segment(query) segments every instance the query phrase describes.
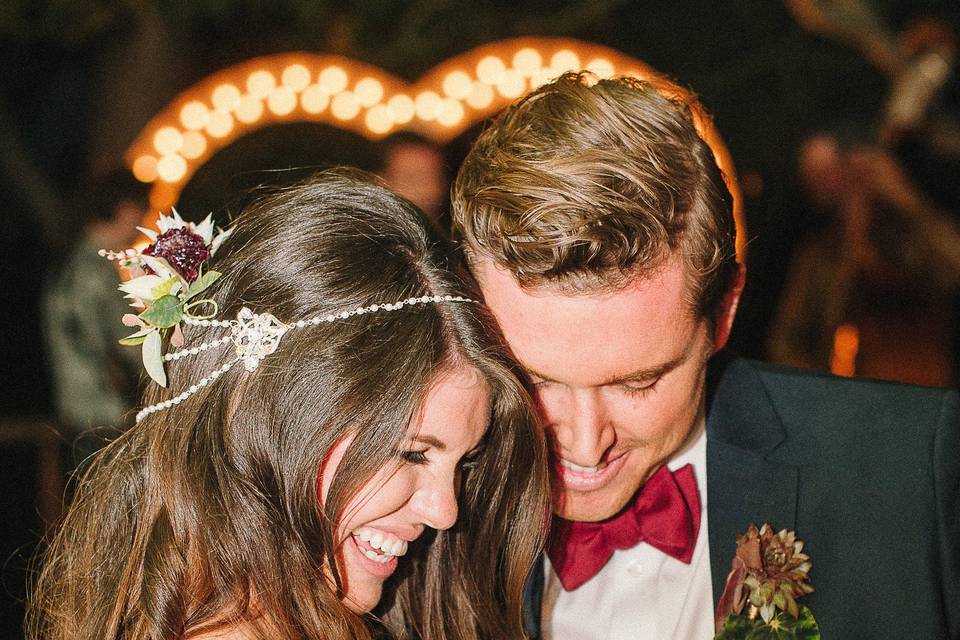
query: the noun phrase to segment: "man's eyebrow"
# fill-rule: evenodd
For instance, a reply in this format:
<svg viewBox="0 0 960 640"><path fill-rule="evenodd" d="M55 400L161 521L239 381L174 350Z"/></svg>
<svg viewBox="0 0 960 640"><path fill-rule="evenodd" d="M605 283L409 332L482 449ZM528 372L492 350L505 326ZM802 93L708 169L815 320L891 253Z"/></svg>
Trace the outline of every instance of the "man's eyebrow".
<svg viewBox="0 0 960 640"><path fill-rule="evenodd" d="M639 369L629 373L612 377L601 382L598 386L614 385L634 381L651 380L659 377L672 370L682 363L689 356L689 350L665 363L648 368ZM523 368L529 376L534 377L546 382L558 383L558 381L531 368L524 366Z"/></svg>
<svg viewBox="0 0 960 640"><path fill-rule="evenodd" d="M446 446L444 442L430 435L417 435L412 438L413 441L428 445L442 451L446 451Z"/></svg>
<svg viewBox="0 0 960 640"><path fill-rule="evenodd" d="M625 375L617 376L608 379L602 382L600 386L607 385L612 385L638 381L652 380L660 377L675 368L686 359L687 353L684 353L665 363L653 367L636 370Z"/></svg>

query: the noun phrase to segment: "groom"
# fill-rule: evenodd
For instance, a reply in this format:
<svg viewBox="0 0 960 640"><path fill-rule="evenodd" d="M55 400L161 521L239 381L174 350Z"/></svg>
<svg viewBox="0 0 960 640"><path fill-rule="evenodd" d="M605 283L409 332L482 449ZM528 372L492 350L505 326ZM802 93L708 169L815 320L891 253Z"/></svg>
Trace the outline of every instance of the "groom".
<svg viewBox="0 0 960 640"><path fill-rule="evenodd" d="M527 618L533 637L579 640L713 638L713 612L730 569L738 535L752 524L795 530L812 562L812 594L801 599L819 623L823 638L960 638L960 406L955 392L802 373L745 360L723 350L744 283L744 267L736 262L731 198L709 147L698 137L686 108L638 80L589 80L569 73L508 108L481 135L462 166L453 189L455 228L465 244L471 267L513 353L529 375L553 451L554 521L548 552L530 579Z"/></svg>

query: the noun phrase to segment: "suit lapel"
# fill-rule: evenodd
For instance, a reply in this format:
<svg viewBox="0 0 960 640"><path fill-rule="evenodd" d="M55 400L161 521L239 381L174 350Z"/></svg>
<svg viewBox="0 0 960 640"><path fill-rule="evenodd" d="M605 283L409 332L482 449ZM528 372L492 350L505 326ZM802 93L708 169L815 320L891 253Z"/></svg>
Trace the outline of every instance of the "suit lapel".
<svg viewBox="0 0 960 640"><path fill-rule="evenodd" d="M714 606L720 597L736 548L736 534L745 532L751 523L759 526L766 522L776 529L795 529L797 484L797 469L784 454L786 433L756 369L746 361L721 353L711 363L708 375L707 442L708 526Z"/></svg>

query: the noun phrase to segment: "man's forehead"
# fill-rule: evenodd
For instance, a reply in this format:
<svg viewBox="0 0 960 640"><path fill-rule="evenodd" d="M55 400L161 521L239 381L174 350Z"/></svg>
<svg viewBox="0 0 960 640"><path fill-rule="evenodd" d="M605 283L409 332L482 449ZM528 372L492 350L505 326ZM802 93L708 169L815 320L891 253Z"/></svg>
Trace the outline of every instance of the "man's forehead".
<svg viewBox="0 0 960 640"><path fill-rule="evenodd" d="M475 269L486 303L494 314L515 357L526 367L551 379L571 376L581 383L594 382L626 375L634 371L655 368L678 357L689 344L698 323L686 299L687 285L682 265L677 261L666 261L663 267L619 290L587 294L562 293L553 288L522 288L508 271L488 260L475 262Z"/></svg>

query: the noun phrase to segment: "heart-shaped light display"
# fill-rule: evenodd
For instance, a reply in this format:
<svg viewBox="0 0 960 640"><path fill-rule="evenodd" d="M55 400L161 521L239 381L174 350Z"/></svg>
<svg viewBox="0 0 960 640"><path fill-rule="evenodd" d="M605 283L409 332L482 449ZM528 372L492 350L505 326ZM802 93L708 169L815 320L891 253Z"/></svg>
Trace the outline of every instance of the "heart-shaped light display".
<svg viewBox="0 0 960 640"><path fill-rule="evenodd" d="M175 204L184 185L205 161L237 138L266 126L294 122L317 122L346 129L375 140L396 131L409 130L442 144L531 90L568 71L591 70L597 77L634 76L650 82L665 94L689 104L699 132L712 149L732 193L738 230L738 255L743 259L745 250L741 196L731 156L703 107L693 94L665 78L643 62L605 46L571 39L524 37L480 46L437 65L412 85L380 68L343 57L305 53L286 53L252 59L213 74L184 91L150 121L127 151L126 160L137 179L152 184L151 203L153 210L164 210Z"/></svg>

